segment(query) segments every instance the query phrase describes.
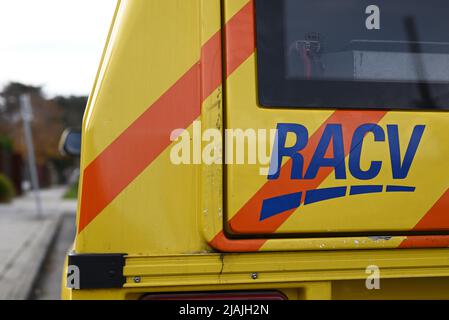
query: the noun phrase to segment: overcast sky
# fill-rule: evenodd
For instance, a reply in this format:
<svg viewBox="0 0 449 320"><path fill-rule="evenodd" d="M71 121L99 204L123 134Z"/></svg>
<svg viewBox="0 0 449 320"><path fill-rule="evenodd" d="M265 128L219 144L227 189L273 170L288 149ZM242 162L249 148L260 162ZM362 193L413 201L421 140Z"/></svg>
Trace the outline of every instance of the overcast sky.
<svg viewBox="0 0 449 320"><path fill-rule="evenodd" d="M50 96L65 94L86 95L90 93L117 0L0 0L0 88L9 81L17 81L33 85L42 85L46 93Z"/></svg>

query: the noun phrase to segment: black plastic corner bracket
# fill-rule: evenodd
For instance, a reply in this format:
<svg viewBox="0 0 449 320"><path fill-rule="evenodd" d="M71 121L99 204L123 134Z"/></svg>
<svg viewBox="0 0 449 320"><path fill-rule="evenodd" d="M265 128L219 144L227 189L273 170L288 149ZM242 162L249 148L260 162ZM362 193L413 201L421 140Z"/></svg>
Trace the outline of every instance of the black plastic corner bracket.
<svg viewBox="0 0 449 320"><path fill-rule="evenodd" d="M68 266L67 283L69 288L76 289L103 289L122 288L126 281L123 272L125 264L125 254L81 254L71 253L68 257Z"/></svg>

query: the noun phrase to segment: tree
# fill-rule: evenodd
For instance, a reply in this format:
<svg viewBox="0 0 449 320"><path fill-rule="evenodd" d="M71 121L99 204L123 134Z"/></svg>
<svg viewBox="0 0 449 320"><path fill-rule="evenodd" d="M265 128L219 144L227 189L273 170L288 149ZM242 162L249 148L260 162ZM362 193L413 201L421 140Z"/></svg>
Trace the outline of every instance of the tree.
<svg viewBox="0 0 449 320"><path fill-rule="evenodd" d="M44 95L41 87L31 86L19 83L13 82L6 85L0 95L0 137L4 137L4 141L10 141L13 153L18 155L25 159L27 151L24 139L24 135L20 104L20 96L27 93L30 97L33 110L33 116L32 127L36 158L39 167L45 172L49 165L57 171L59 182L63 182L66 178L64 172L79 165L76 159L64 158L59 151L59 140L65 128L81 128L82 120L88 97L82 96L58 96L52 99L47 99Z"/></svg>
<svg viewBox="0 0 449 320"><path fill-rule="evenodd" d="M66 128L80 128L82 124L83 117L87 103L88 97L86 96L72 96L66 97L62 96L58 96L52 100L61 107L63 111L63 123Z"/></svg>
<svg viewBox="0 0 449 320"><path fill-rule="evenodd" d="M9 83L3 90L1 94L4 102L3 112L1 112L0 123L1 130L0 134L8 136L12 139L14 151L25 157L27 152L23 136L23 126L20 109L20 96L24 94L29 94L33 108L33 117L32 126L36 157L38 164L43 165L50 159L61 158L58 147L59 145L59 139L64 129L63 120L63 113L60 107L54 101L48 100L44 97L40 87L29 86L19 83Z"/></svg>

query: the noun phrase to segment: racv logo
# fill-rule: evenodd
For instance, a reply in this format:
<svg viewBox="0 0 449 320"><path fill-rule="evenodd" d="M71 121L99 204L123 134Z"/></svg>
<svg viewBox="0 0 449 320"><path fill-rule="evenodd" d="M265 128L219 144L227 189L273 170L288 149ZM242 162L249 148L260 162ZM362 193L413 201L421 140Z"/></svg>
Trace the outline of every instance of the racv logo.
<svg viewBox="0 0 449 320"><path fill-rule="evenodd" d="M309 132L303 125L290 123L282 123L277 125L277 136L271 161L271 165L268 180L276 180L280 177L283 160L288 157L291 161L291 172L283 172L282 174L290 174L291 180L315 180L321 168L329 168L333 170L337 181L342 181L342 186L330 188L309 190L280 196L264 200L261 213L260 220L265 220L277 215L300 207L302 203L307 205L344 197L386 192L390 193L405 192L415 192L416 186L404 185L403 181L407 179L426 128L424 125L416 125L405 150L401 150L401 145L405 145L400 136L398 124L387 125L385 130L377 124L364 124L358 127L354 132L351 140L348 165L345 160L347 156L345 152L345 140L343 126L339 124L327 124L311 159L306 163L305 158L302 153L309 143ZM378 143L388 143L393 179L399 183L387 185L372 183L379 175L384 165L382 161L373 159L366 170L361 164L363 157L363 144L368 137ZM358 185L348 186L343 183L349 176L364 182ZM295 136L297 142L292 146L287 146L287 137L291 135Z"/></svg>

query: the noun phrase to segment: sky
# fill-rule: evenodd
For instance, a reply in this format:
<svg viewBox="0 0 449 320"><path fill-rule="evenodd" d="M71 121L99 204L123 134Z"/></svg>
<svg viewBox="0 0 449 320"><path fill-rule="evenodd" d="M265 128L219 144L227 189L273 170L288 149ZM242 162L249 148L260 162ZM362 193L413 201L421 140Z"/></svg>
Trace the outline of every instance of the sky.
<svg viewBox="0 0 449 320"><path fill-rule="evenodd" d="M88 95L92 87L116 4L116 0L0 0L0 88L10 81L22 82L31 85L42 86L46 94L50 97L57 95Z"/></svg>

